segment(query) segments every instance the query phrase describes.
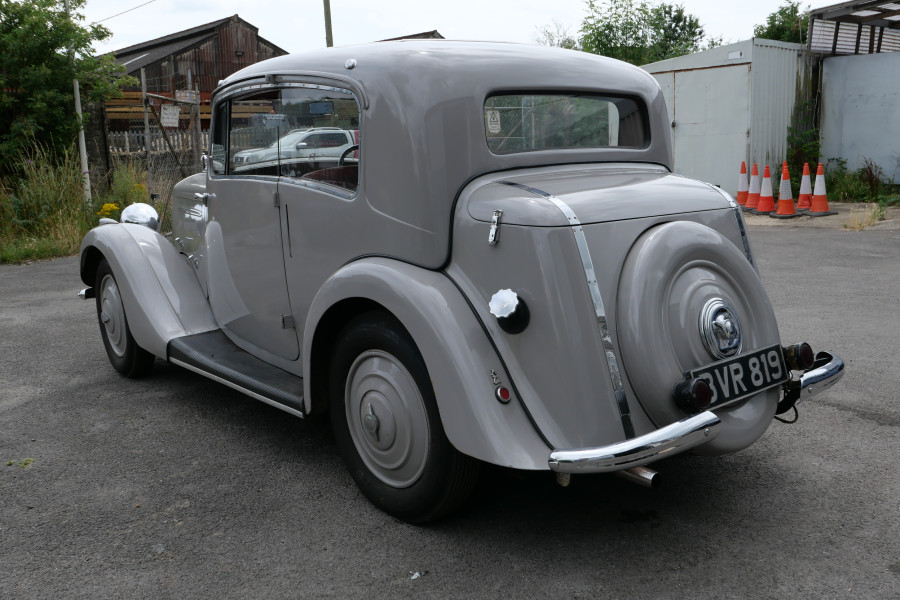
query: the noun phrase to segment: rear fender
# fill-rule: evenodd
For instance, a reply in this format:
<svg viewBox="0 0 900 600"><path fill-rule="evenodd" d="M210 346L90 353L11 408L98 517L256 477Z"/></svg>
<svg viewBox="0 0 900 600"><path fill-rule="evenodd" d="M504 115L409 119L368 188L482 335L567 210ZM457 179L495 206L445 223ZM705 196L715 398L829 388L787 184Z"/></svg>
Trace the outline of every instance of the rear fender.
<svg viewBox="0 0 900 600"><path fill-rule="evenodd" d="M86 285L95 286L96 268L103 257L107 260L116 279L131 332L137 344L153 354L165 359L167 343L173 338L213 330L218 328L206 298L201 289L197 278L186 258L178 253L165 237L145 226L128 224L98 226L87 233L81 245L81 279Z"/></svg>
<svg viewBox="0 0 900 600"><path fill-rule="evenodd" d="M449 440L460 452L490 463L521 469L546 469L550 449L542 440L515 394L507 405L496 400L492 370L500 383L512 388L508 374L462 294L445 275L398 261L380 258L366 258L347 265L332 276L317 293L309 312L304 333L304 394L307 412L321 411L327 403L322 378L327 377L327 362L315 361L316 353L330 352L330 342L339 328L334 321L336 313L342 325L357 312L380 307L390 312L406 327L424 358L433 386L443 426ZM356 306L350 313L341 307Z"/></svg>

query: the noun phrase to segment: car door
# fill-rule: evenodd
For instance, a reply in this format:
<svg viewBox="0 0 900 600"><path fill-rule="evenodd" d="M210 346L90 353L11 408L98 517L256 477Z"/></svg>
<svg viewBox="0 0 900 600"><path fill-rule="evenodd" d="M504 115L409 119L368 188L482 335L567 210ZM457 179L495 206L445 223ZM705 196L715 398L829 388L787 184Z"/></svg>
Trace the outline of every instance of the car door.
<svg viewBox="0 0 900 600"><path fill-rule="evenodd" d="M288 284L298 332L301 337L306 315L315 295L325 281L349 260L360 255L361 250L359 230L364 227L359 218L360 158L346 159L344 165L339 164L341 152L350 147L351 134L347 131L359 129L360 106L352 93L336 87L298 84L284 90L283 102L291 114L311 115L306 123L312 130L302 139L310 145L304 147L317 154L282 159L279 183Z"/></svg>
<svg viewBox="0 0 900 600"><path fill-rule="evenodd" d="M278 159L236 163L235 154L279 146L278 141L289 132L288 119L259 119L253 115L282 113L281 90L271 89L265 91L233 96L217 107L216 118L227 120L227 127L220 123L215 126L214 151L220 145L224 160L215 164L215 174L209 178L207 204L209 219L206 231L209 300L217 321L229 337L238 345L263 359L275 358L293 361L299 357L299 344L291 313L282 246L281 212L278 201Z"/></svg>

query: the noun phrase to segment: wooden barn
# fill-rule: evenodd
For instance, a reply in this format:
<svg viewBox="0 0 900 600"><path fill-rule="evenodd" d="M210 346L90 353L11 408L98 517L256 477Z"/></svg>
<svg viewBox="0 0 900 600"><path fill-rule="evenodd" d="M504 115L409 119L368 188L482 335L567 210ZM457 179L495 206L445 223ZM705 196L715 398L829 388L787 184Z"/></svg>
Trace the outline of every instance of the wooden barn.
<svg viewBox="0 0 900 600"><path fill-rule="evenodd" d="M223 79L244 67L266 59L287 54L285 50L259 36L257 27L235 15L230 17L128 47L115 52L117 62L127 68L128 74L139 77L141 68L145 69L147 80L148 92L167 95L179 90L191 90L199 88L202 100L208 101L219 80Z"/></svg>

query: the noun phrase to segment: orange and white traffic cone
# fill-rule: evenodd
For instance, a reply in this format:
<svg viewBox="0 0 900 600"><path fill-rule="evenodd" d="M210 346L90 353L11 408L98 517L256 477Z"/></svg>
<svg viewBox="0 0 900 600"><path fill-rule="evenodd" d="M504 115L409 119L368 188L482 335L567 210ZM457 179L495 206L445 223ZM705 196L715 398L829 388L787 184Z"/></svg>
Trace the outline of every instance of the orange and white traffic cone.
<svg viewBox="0 0 900 600"><path fill-rule="evenodd" d="M811 202L811 206L809 216L824 216L837 214L836 212L830 211L828 205L823 163L819 163L818 166L814 190Z"/></svg>
<svg viewBox="0 0 900 600"><path fill-rule="evenodd" d="M786 160L783 164L782 175L779 192L778 208L777 213L770 213L769 216L773 218L792 218L798 216L794 208L794 204L792 196L791 184L788 166Z"/></svg>
<svg viewBox="0 0 900 600"><path fill-rule="evenodd" d="M758 207L760 196L760 182L757 164L753 163L751 175L749 184L749 188L746 205L742 209L750 213Z"/></svg>
<svg viewBox="0 0 900 600"><path fill-rule="evenodd" d="M737 196L736 200L739 205L743 207L747 203L748 189L748 185L746 163L742 161L740 169L737 191Z"/></svg>
<svg viewBox="0 0 900 600"><path fill-rule="evenodd" d="M775 207L771 181L770 170L767 164L764 169L764 173L762 181L759 202L755 212L757 214L768 214L775 211Z"/></svg>
<svg viewBox="0 0 900 600"><path fill-rule="evenodd" d="M811 197L812 191L809 167L808 163L804 163L803 171L801 181L796 209L799 211L808 211L811 207Z"/></svg>

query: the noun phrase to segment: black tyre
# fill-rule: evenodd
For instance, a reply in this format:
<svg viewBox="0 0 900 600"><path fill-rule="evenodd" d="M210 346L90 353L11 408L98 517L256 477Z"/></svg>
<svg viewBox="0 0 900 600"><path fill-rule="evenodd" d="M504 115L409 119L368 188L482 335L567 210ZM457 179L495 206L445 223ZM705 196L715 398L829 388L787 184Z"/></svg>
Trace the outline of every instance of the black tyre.
<svg viewBox="0 0 900 600"><path fill-rule="evenodd" d="M103 259L98 266L95 281L96 306L100 330L106 352L113 367L124 376L134 378L146 376L151 370L156 357L137 345L130 331L118 286L114 275L107 261Z"/></svg>
<svg viewBox="0 0 900 600"><path fill-rule="evenodd" d="M339 451L358 486L371 502L386 512L410 523L424 523L444 516L459 506L470 494L477 479L479 463L475 459L462 455L449 442L442 428L433 390L424 361L410 336L400 322L387 313L371 312L353 319L344 329L338 338L329 368L329 385L331 422Z"/></svg>

